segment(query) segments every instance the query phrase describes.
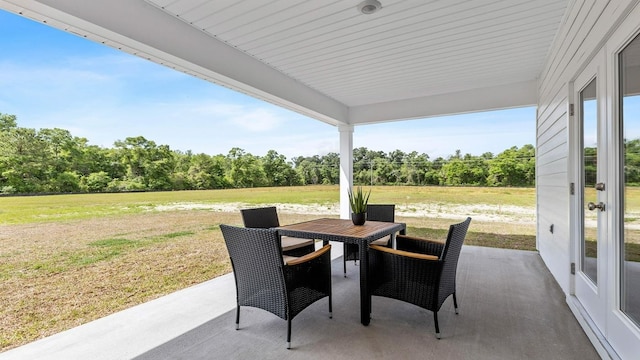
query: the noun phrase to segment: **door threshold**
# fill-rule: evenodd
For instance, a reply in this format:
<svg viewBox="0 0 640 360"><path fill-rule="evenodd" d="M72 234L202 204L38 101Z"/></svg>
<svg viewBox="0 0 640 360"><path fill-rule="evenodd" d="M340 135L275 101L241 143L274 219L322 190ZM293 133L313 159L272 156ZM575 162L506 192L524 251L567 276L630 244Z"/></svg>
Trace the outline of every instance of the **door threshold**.
<svg viewBox="0 0 640 360"><path fill-rule="evenodd" d="M566 301L570 309L578 321L583 330L602 359L621 360L621 359L610 344L608 342L606 338L598 328L593 321L586 310L575 295L567 295Z"/></svg>

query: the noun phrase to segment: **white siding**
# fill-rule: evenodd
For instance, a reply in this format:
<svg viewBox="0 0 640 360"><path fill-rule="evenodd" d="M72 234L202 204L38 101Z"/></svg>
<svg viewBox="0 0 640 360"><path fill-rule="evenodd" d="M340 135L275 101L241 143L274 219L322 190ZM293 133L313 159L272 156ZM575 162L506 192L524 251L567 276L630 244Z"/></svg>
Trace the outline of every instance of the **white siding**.
<svg viewBox="0 0 640 360"><path fill-rule="evenodd" d="M549 54L538 85L537 148L537 195L538 217L538 248L543 259L565 293L569 294L571 251L569 221L570 212L569 171L569 117L567 112L569 99L569 84L579 73L610 35L629 8L637 0L576 0L569 3L567 11ZM550 224L554 224L554 233L549 232Z"/></svg>

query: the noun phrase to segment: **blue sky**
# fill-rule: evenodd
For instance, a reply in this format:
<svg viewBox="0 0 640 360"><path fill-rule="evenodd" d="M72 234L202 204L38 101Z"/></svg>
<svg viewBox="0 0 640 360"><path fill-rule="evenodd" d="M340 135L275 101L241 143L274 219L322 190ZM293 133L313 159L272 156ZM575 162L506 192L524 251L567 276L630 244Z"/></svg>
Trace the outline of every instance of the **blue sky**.
<svg viewBox="0 0 640 360"><path fill-rule="evenodd" d="M39 129L56 127L69 130L73 135L87 138L90 144L111 147L115 141L134 136L142 136L159 144L169 145L173 150L191 150L195 153L226 154L232 147L239 147L252 154L261 156L271 149L288 157L320 155L339 151L338 132L337 128L202 80L183 74L148 61L0 10L0 113L17 115L19 126ZM475 155L490 152L496 154L509 147L535 143L535 108L525 108L361 126L355 128L353 146L388 152L397 149L429 154L431 158L452 155L456 149Z"/></svg>

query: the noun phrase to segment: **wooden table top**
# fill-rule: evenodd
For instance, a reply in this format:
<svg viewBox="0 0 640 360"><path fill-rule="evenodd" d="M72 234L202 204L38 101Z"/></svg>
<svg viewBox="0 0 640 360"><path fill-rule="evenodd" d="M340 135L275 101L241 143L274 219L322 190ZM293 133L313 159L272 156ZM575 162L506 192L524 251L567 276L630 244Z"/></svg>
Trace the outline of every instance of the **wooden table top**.
<svg viewBox="0 0 640 360"><path fill-rule="evenodd" d="M404 229L406 225L402 223L396 223L373 221L367 221L362 225L354 225L351 220L345 219L322 218L304 222L277 227L284 235L299 236L299 233L306 233L318 235L325 235L335 237L344 237L354 239L365 239L369 240L378 238Z"/></svg>

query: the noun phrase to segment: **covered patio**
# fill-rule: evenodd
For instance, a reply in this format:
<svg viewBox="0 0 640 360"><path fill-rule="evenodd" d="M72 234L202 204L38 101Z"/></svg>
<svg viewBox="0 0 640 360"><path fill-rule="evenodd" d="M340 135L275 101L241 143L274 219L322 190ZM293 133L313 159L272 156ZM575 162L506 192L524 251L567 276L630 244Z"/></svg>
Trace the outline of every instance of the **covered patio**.
<svg viewBox="0 0 640 360"><path fill-rule="evenodd" d="M442 307L440 323L443 339L434 338L432 313L399 301L374 296L371 324L366 327L360 324L357 268L350 261L348 267L349 277L343 278L340 247L337 243L333 256L333 319L328 319L325 300L319 301L296 317L293 322L292 350L286 350L286 322L263 310L243 308L240 331L235 330L235 290L233 276L229 274L1 354L0 359L141 359L251 359L325 359L329 358L380 359L401 357L407 359L427 358L431 359L598 359L598 355L566 304L561 290L536 252L464 246L458 269L458 295L460 314L455 316L450 298ZM527 281L519 281L523 276Z"/></svg>
<svg viewBox="0 0 640 360"><path fill-rule="evenodd" d="M297 112L337 128L340 147L340 217L349 218L348 191L353 181L353 130L360 125L536 105L536 129L537 253L466 248L459 273L462 313L459 317L442 316L443 340L436 342L427 331L430 325L397 303L374 300L372 325L366 328L349 319L353 314L348 280L335 278L336 296L335 319L326 321L311 309L294 322L294 351L286 352L278 339L280 322L256 312L239 333L221 325L229 319L229 306L207 300L195 311L197 320L186 325L182 306L157 307L155 302L98 321L98 325L88 325L1 355L8 357L48 348L94 357L204 357L215 349L222 355L246 357L258 354L270 357L324 356L328 353L384 358L386 351L408 357L433 353L439 358L607 358L636 359L640 345L640 321L631 310L640 302L631 290L640 286L629 274L625 246L636 245L626 222L625 143L640 136L625 132L637 128L637 108L631 107L640 91L640 0L551 0L353 1L255 0L233 1L179 0L0 0L1 8ZM594 116L597 157L597 184L589 184L589 194L596 194L587 208L585 174L585 149L591 145L584 131L584 102L598 102ZM597 276L588 276L584 234L585 212L596 218ZM189 289L157 302L168 305L194 289ZM130 329L136 350L127 348ZM196 289L225 282L219 278ZM222 293L230 297L231 281ZM239 346L248 353L234 353ZM203 296L189 296L190 302Z"/></svg>

